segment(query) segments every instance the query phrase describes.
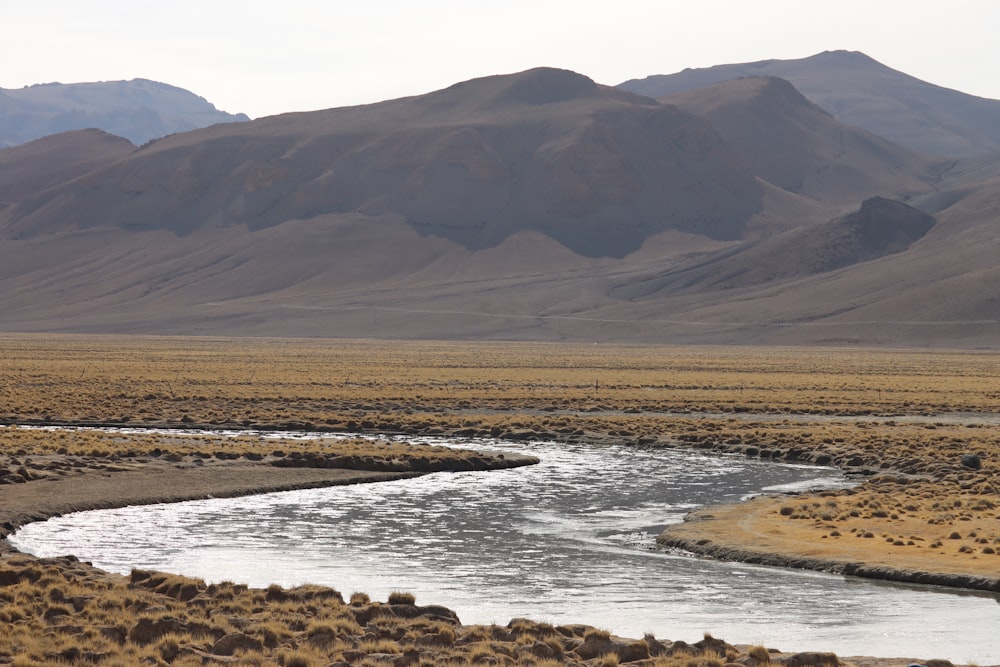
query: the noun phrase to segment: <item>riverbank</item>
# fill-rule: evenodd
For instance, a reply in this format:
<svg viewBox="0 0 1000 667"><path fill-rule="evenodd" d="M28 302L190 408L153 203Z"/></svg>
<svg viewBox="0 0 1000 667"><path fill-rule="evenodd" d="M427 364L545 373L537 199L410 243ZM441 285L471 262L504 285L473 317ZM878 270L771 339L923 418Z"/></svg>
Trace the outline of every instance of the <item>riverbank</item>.
<svg viewBox="0 0 1000 667"><path fill-rule="evenodd" d="M576 418L579 425L588 427L568 433L553 431L540 419L521 415L517 429L478 429L467 426L449 428L443 416L438 425L401 425L407 436L497 436L505 439L600 443L625 441L642 448L687 448L783 461L837 466L859 478L859 485L851 489L756 499L750 503L697 510L683 523L668 527L658 539L660 545L723 560L814 570L891 581L1000 592L1000 487L996 484L1000 442L995 428L984 428L972 414L950 423L929 421L885 424L854 419L816 423L754 421L748 417L722 422L706 418L629 418L647 427L639 434L621 435L620 416ZM382 441L383 457L332 452L333 437L307 444L271 431L270 435L219 439L213 448L204 445L220 427L212 424L187 424L185 429L159 423L163 433L143 435L151 452L167 441L184 451L142 456L145 473L102 478L79 486L88 496L77 502L73 493L59 492L67 512L106 506L108 493L118 494L122 505L191 499L215 495L238 495L391 478L431 469L426 457L389 452ZM93 430L61 431L22 431L20 437L41 442L70 440L86 455L72 463L78 471L92 462L98 472L108 467L108 454L118 446L110 465L121 473L136 464L123 462L119 435ZM457 456L453 450L437 451L454 471L521 465L516 457ZM45 456L9 463L0 454L0 480L16 479L18 466L30 477L53 477L52 466ZM270 467L303 468L303 473L262 473L261 461ZM23 497L24 508L37 508L44 498ZM252 447L242 455L225 449ZM19 507L17 498L7 505L8 512ZM183 433L200 430L208 435L192 436ZM356 472L329 469L342 466L354 468ZM365 478L361 469L379 473Z"/></svg>
<svg viewBox="0 0 1000 667"><path fill-rule="evenodd" d="M1000 445L995 428L985 429L971 417L963 424L927 423L891 431L899 440L886 442L884 428L868 439L857 434L865 423L826 425L819 438L828 447L799 447L807 458L835 464L850 472L867 458L868 474L857 488L775 497L762 497L736 505L703 508L688 515L683 523L670 526L657 539L659 544L719 559L819 571L890 581L1000 592ZM760 446L734 434L721 436L727 450L754 454ZM770 438L767 446L776 447L776 439Z"/></svg>
<svg viewBox="0 0 1000 667"><path fill-rule="evenodd" d="M431 473L505 469L538 463L533 457L484 453L375 440L345 439L319 439L308 443L246 435L237 438L185 433L122 433L91 431L44 430L0 427L0 539L27 523L73 512L218 497L226 497L400 479Z"/></svg>
<svg viewBox="0 0 1000 667"><path fill-rule="evenodd" d="M868 530L852 529L845 535L828 524L825 534L829 543L816 542L813 530L786 526L779 518L789 503L771 498L761 498L736 505L716 506L694 511L685 518L684 523L669 527L656 540L664 548L676 548L715 559L786 568L803 569L895 582L1000 593L1000 560L986 557L996 553L988 545L982 560L955 562L949 549L916 556L897 553L905 546L916 546L915 539L926 543L921 548L941 549L954 531L935 531L931 537L919 537L902 522L895 523L895 533L876 535Z"/></svg>
<svg viewBox="0 0 1000 667"><path fill-rule="evenodd" d="M579 442L614 442L654 448L680 447L766 459L838 466L868 482L850 491L755 500L753 516L740 523L745 506L732 506L729 524L720 510L704 510L716 519L687 522L668 531L678 538L688 530L685 546L717 549L714 556L752 556L749 552L724 554L723 547L749 545L789 564L833 561L870 566L875 577L908 570L974 577L997 562L998 529L1000 438L995 380L1000 372L1000 355L962 352L714 348L488 343L186 339L0 335L0 423L137 427L298 430L344 434L390 433ZM223 445L207 436L184 451L166 452L173 435L158 435L139 447L135 435L68 431L37 436L44 449L4 446L3 481L42 488L76 476L97 479L134 472L133 464L182 465L180 485L206 477L197 494L214 495L212 486L228 476L194 471L239 464L252 471L277 449L290 468L266 467L270 481L249 483L232 493L273 488L277 475L289 474L279 485L302 483L302 476L331 474L336 461L291 439L252 452L258 462L238 453L243 444ZM7 589L7 619L36 622L30 632L49 637L48 608L56 604L37 576L4 575L27 589L23 594ZM12 525L43 516L28 502L5 522ZM154 499L183 498L196 491L165 484ZM72 465L52 468L47 456L73 456ZM91 618L69 641L94 635ZM33 611L20 619L9 607L14 601ZM137 595L137 582L125 583L124 597ZM298 641L304 630L284 630ZM325 476L307 483L335 483ZM415 472L404 466L386 473ZM146 463L124 456L131 450ZM204 652L206 641L190 640ZM166 663L161 652L148 659Z"/></svg>
<svg viewBox="0 0 1000 667"><path fill-rule="evenodd" d="M406 593L394 593L382 603L356 591L349 596L318 586L252 588L223 582L211 585L186 577L140 570L125 577L104 572L72 557L38 558L14 551L4 539L0 544L0 661L19 665L70 664L243 665L456 665L461 664L586 665L705 666L737 661L748 667L771 661L792 666L843 664L832 654L784 654L761 647L733 646L711 636L691 644L647 637L638 640L613 637L601 629L580 625L557 626L519 618L503 626L465 626L451 610L436 605L422 606ZM4 530L72 511L343 484L376 482L428 474L417 470L369 471L314 466L347 459L374 467L423 461L422 467L444 470L497 469L532 464L532 457L464 452L450 449L372 441L282 441L261 436L219 437L211 435L74 432L0 428L4 470L17 469L18 479L0 485L0 521ZM871 661L875 664L898 664L902 661ZM59 445L70 440L77 449Z"/></svg>
<svg viewBox="0 0 1000 667"><path fill-rule="evenodd" d="M0 550L0 619L6 623L0 637L0 663L7 657L15 664L242 664L255 665L405 664L636 665L682 667L712 667L728 662L754 667L764 661L790 665L902 665L913 660L842 659L828 653L785 654L759 646L733 646L712 637L691 644L647 636L638 640L612 637L602 629L579 625L556 626L518 618L503 626L463 626L452 611L435 605L422 606L403 592L375 603L359 592L349 595L319 587L253 589L226 583L209 585L189 577L142 571L123 576L105 573L71 557L37 558L15 552L3 541ZM210 435L85 433L88 447L106 447L96 459L90 451L51 455L45 445L63 432L3 428L0 432L2 451L14 451L26 474L22 481L0 485L0 519L6 527L70 511L135 504L392 479L419 474L414 471L375 472L338 469L274 466L275 462L327 461L334 445L351 448L352 442L277 442L282 449L297 445L303 449L252 460L277 443L260 437L218 438ZM389 449L384 459L398 462L408 453L406 445L365 442L371 450ZM501 459L475 455L499 468L531 462L508 454ZM414 447L411 457L428 457L422 447ZM445 450L464 462L463 453Z"/></svg>

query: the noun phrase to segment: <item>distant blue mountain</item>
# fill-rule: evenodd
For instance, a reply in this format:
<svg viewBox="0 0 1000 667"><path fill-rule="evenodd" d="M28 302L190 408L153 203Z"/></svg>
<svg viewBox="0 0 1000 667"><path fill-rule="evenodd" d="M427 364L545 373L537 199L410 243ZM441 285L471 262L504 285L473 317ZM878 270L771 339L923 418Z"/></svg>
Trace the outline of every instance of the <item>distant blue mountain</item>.
<svg viewBox="0 0 1000 667"><path fill-rule="evenodd" d="M220 111L203 98L181 88L145 79L134 79L129 81L115 81L71 84L47 83L16 89L0 89L0 147L18 145L45 136L70 130L96 128L127 139L137 145L171 134L200 128L219 123L248 121L246 114L232 114Z"/></svg>

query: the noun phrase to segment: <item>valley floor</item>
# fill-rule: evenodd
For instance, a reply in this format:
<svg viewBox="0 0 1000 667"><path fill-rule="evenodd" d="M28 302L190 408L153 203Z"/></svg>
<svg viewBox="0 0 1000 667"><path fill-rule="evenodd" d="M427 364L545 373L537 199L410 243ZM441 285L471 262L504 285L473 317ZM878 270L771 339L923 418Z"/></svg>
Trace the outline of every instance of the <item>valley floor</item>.
<svg viewBox="0 0 1000 667"><path fill-rule="evenodd" d="M305 429L341 433L391 433L630 442L637 447L681 447L840 466L866 480L855 489L757 499L742 505L706 509L666 532L661 541L720 557L1000 591L1000 484L996 481L1000 440L998 354L955 352L481 344L22 336L0 337L5 365L0 370L0 419L3 423L226 429ZM447 609L416 606L402 594L382 605L359 595L348 601L325 589L255 591L142 572L127 579L101 573L71 559L41 560L11 551L5 542L0 569L0 614L7 628L0 640L0 658L31 665L85 659L102 664L209 664L229 661L241 664L511 664L746 664L790 657L707 639L698 646L652 639L620 640L594 629L514 621L507 628L461 627ZM0 503L4 533L29 521L80 509L375 480L439 469L479 469L528 463L396 445L344 441L345 450L319 455L303 443L198 435L36 430L0 427ZM798 655L790 664L835 664L834 655Z"/></svg>

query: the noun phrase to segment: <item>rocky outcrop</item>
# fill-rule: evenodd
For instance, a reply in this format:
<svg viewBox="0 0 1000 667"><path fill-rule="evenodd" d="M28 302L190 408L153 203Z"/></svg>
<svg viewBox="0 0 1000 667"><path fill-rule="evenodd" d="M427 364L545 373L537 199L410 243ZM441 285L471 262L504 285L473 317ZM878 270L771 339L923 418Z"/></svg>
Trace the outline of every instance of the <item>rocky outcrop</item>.
<svg viewBox="0 0 1000 667"><path fill-rule="evenodd" d="M238 651L246 652L251 651L260 651L263 647L262 642L241 632L234 632L225 635L215 642L212 646L211 653L215 655L232 656Z"/></svg>

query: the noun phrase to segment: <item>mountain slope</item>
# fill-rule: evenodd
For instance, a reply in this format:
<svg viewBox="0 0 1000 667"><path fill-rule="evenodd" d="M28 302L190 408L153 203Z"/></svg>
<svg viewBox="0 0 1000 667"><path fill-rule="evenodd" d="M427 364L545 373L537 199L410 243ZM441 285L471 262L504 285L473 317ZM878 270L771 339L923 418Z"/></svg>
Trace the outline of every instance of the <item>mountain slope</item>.
<svg viewBox="0 0 1000 667"><path fill-rule="evenodd" d="M584 256L623 256L638 249L647 237L672 228L717 239L741 239L748 221L762 209L762 187L708 122L670 106L604 86L572 72L540 68L518 74L474 80L428 95L361 107L277 116L240 124L228 124L164 138L103 169L22 204L8 214L3 234L23 238L99 225L139 230L164 229L183 235L200 229L239 226L255 231L293 220L332 214L401 219L424 236L442 237L471 249L491 248L518 231L539 231Z"/></svg>
<svg viewBox="0 0 1000 667"><path fill-rule="evenodd" d="M72 130L95 128L126 138L138 146L153 139L218 123L248 121L244 114L231 114L219 111L206 100L180 88L144 79L134 79L129 81L118 81L68 84L54 83L41 84L17 89L0 89L0 147L17 145L45 136Z"/></svg>
<svg viewBox="0 0 1000 667"><path fill-rule="evenodd" d="M434 93L362 107L278 116L173 135L135 150L99 133L72 133L0 154L22 156L37 186L10 188L18 197L0 213L0 330L276 336L573 340L695 343L997 346L1000 194L995 157L947 161L949 168L835 121L781 80L748 79L677 97L689 110L595 83L569 71L541 69L465 82ZM47 165L59 166L61 140L67 156L106 156L43 185ZM0 173L0 184L19 175L17 166Z"/></svg>
<svg viewBox="0 0 1000 667"><path fill-rule="evenodd" d="M787 80L771 77L738 79L695 90L664 96L662 100L708 120L760 177L785 190L830 203L852 205L872 195L902 197L924 190L951 162L944 160L931 160L863 130L842 124L804 97Z"/></svg>
<svg viewBox="0 0 1000 667"><path fill-rule="evenodd" d="M1000 149L1000 101L977 97L931 84L890 68L859 52L831 51L796 60L772 60L685 70L674 74L653 76L621 83L622 89L653 97L659 97L744 77L780 77L792 83L801 93L845 124L860 127L913 150L954 157L983 154Z"/></svg>
<svg viewBox="0 0 1000 667"><path fill-rule="evenodd" d="M858 210L817 225L796 229L755 242L741 245L704 258L697 262L670 269L657 276L623 285L615 291L618 296L629 299L646 298L659 292L667 291L673 293L736 289L805 278L902 252L929 232L936 222L933 217L903 203L878 197L864 201Z"/></svg>
<svg viewBox="0 0 1000 667"><path fill-rule="evenodd" d="M29 198L48 188L74 179L131 153L136 148L128 140L94 129L73 131L49 136L18 146L0 150L0 208L13 205Z"/></svg>
<svg viewBox="0 0 1000 667"><path fill-rule="evenodd" d="M935 215L936 222L928 232L916 238L929 222L919 214L907 213L909 233L901 239L907 248L860 262L849 256L858 243L848 233L853 215L814 228L763 241L758 248L739 248L730 253L717 253L673 271L644 274L640 271L617 283L615 289L633 317L655 318L655 313L674 312L676 323L659 331L675 340L689 342L884 345L978 347L995 349L1000 316L1000 270L995 261L1000 245L995 221L1000 218L1000 182L986 180L967 190L958 200ZM596 310L605 319L621 315L620 304ZM809 261L839 256L852 258L846 265Z"/></svg>

